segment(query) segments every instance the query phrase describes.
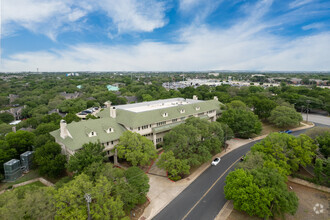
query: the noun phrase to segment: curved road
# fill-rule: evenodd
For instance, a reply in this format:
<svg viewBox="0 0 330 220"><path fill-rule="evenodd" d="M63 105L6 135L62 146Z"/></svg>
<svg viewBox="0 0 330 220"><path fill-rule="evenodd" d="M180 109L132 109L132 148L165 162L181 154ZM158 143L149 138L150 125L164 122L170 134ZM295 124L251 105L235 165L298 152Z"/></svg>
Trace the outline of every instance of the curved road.
<svg viewBox="0 0 330 220"><path fill-rule="evenodd" d="M221 162L216 166L211 166L208 168L193 182L159 213L152 219L157 220L177 220L181 219L198 220L213 220L217 215L227 201L224 194L225 179L229 172L235 169L236 162L245 154L247 153L254 144L261 140L252 142L232 151L221 158ZM296 136L305 132L306 129L298 131L291 133ZM325 125L314 123L318 126L328 126Z"/></svg>

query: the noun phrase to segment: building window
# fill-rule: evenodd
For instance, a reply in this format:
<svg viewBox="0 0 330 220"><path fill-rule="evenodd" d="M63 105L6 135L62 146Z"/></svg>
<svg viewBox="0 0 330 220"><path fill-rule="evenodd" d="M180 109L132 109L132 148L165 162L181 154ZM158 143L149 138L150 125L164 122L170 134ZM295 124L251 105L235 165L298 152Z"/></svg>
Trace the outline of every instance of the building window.
<svg viewBox="0 0 330 220"><path fill-rule="evenodd" d="M168 117L168 113L163 113L163 117Z"/></svg>
<svg viewBox="0 0 330 220"><path fill-rule="evenodd" d="M177 122L178 119L172 119L172 122Z"/></svg>
<svg viewBox="0 0 330 220"><path fill-rule="evenodd" d="M204 115L204 113L199 113L198 116L200 116Z"/></svg>
<svg viewBox="0 0 330 220"><path fill-rule="evenodd" d="M114 129L113 128L109 128L105 131L108 133L110 133L114 132Z"/></svg>
<svg viewBox="0 0 330 220"><path fill-rule="evenodd" d="M113 145L113 143L115 142L111 141L111 145Z"/></svg>
<svg viewBox="0 0 330 220"><path fill-rule="evenodd" d="M92 131L91 131L88 136L91 137L98 135L95 133L97 132Z"/></svg>
<svg viewBox="0 0 330 220"><path fill-rule="evenodd" d="M109 142L107 142L107 147L109 144Z"/></svg>
<svg viewBox="0 0 330 220"><path fill-rule="evenodd" d="M140 127L138 127L138 130L140 130Z"/></svg>
<svg viewBox="0 0 330 220"><path fill-rule="evenodd" d="M143 131L144 129L148 129L149 125L145 125L143 126L142 127Z"/></svg>
<svg viewBox="0 0 330 220"><path fill-rule="evenodd" d="M181 113L185 113L185 109L181 109L180 112Z"/></svg>
<svg viewBox="0 0 330 220"><path fill-rule="evenodd" d="M156 143L158 143L162 141L162 138L157 138L156 141Z"/></svg>
<svg viewBox="0 0 330 220"><path fill-rule="evenodd" d="M166 123L166 121L162 121L164 122L159 122L158 121L157 126L165 125Z"/></svg>

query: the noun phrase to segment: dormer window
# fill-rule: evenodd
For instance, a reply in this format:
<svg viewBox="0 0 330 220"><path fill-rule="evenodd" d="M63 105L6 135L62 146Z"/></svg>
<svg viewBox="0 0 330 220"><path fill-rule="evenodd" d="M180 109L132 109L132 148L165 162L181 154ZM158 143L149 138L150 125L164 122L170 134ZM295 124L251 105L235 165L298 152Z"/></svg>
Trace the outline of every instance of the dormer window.
<svg viewBox="0 0 330 220"><path fill-rule="evenodd" d="M110 129L109 127L106 131L107 133L111 133L114 132L114 129L110 127Z"/></svg>
<svg viewBox="0 0 330 220"><path fill-rule="evenodd" d="M185 113L185 109L181 109L180 112L181 113Z"/></svg>
<svg viewBox="0 0 330 220"><path fill-rule="evenodd" d="M97 135L95 131L91 131L88 135L90 137L98 136Z"/></svg>
<svg viewBox="0 0 330 220"><path fill-rule="evenodd" d="M200 110L200 107L195 107L196 111Z"/></svg>
<svg viewBox="0 0 330 220"><path fill-rule="evenodd" d="M168 113L163 113L163 117L168 117Z"/></svg>

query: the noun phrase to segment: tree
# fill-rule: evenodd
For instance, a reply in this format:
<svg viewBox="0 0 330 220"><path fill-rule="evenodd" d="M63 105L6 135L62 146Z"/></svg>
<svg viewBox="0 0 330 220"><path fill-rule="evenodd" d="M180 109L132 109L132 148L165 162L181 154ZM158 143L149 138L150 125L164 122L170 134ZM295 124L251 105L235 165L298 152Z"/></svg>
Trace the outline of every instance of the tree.
<svg viewBox="0 0 330 220"><path fill-rule="evenodd" d="M255 169L250 171L246 171L242 169L237 169L234 171L229 173L226 178L224 190L226 199L233 200L235 210L245 211L245 212L252 216L257 216L263 218L267 218L279 214L289 213L293 215L296 211L298 206L298 199L294 193L287 190L284 177L282 176L275 170L267 168L263 168L261 169Z"/></svg>
<svg viewBox="0 0 330 220"><path fill-rule="evenodd" d="M8 191L4 193L0 196L0 219L54 219L55 213L55 205L54 196L55 190L51 187L31 187L26 187L18 188L12 191Z"/></svg>
<svg viewBox="0 0 330 220"><path fill-rule="evenodd" d="M232 101L229 103L227 105L229 109L236 109L247 110L248 108L245 103L239 100L236 100Z"/></svg>
<svg viewBox="0 0 330 220"><path fill-rule="evenodd" d="M44 146L37 148L36 153L35 151L34 159L35 163L39 166L38 172L42 175L46 175L50 177L55 178L61 175L65 169L66 160L66 156L61 154L61 149L60 145L54 142L49 142L44 145Z"/></svg>
<svg viewBox="0 0 330 220"><path fill-rule="evenodd" d="M254 134L258 134L260 133L262 129L262 125L257 116L250 111L239 109L230 109L222 113L221 117L216 120L218 121L227 124L233 131L236 137L248 138L252 136Z"/></svg>
<svg viewBox="0 0 330 220"><path fill-rule="evenodd" d="M185 124L181 124L177 126L164 136L164 144L163 148L165 152L169 151L173 151L176 159L186 159L191 167L198 166L203 163L211 159L213 154L220 152L224 142L224 137L222 128L220 123L216 122L208 122L207 120L194 117L186 119Z"/></svg>
<svg viewBox="0 0 330 220"><path fill-rule="evenodd" d="M316 180L319 182L317 183L321 183L323 180L322 172L323 170L323 161L321 159L317 158L315 164L314 172L315 174Z"/></svg>
<svg viewBox="0 0 330 220"><path fill-rule="evenodd" d="M32 133L27 131L20 130L15 133L16 132L11 132L6 135L5 139L8 143L10 147L12 147L16 149L18 155L28 150L32 150L32 146L34 145L35 137L36 136Z"/></svg>
<svg viewBox="0 0 330 220"><path fill-rule="evenodd" d="M160 159L157 163L157 166L166 170L170 179L175 181L179 180L185 175L189 174L190 167L187 160L177 159L174 156L174 155L173 151L168 151L162 154Z"/></svg>
<svg viewBox="0 0 330 220"><path fill-rule="evenodd" d="M314 143L312 139L305 135L300 135L298 138L288 134L272 133L260 142L256 143L251 149L252 153L257 152L262 152L265 156L264 158L265 162L264 166L269 167L278 167L282 168L277 170L284 175L290 175L294 171L298 170L299 165L305 166L311 163L317 147Z"/></svg>
<svg viewBox="0 0 330 220"><path fill-rule="evenodd" d="M270 122L278 127L284 127L297 126L302 120L302 115L297 112L296 112L294 108L292 108L284 106L277 106L273 111L272 109L271 114L269 118L268 119Z"/></svg>
<svg viewBox="0 0 330 220"><path fill-rule="evenodd" d="M67 167L70 172L74 172L79 173L83 172L85 168L86 168L91 164L95 162L100 162L104 160L105 152L102 150L104 150L104 146L102 144L98 143L89 143L83 145L81 150L77 151L74 155L70 157Z"/></svg>
<svg viewBox="0 0 330 220"><path fill-rule="evenodd" d="M9 145L6 141L0 140L0 181L2 180L4 176L1 174L4 174L3 162L4 163L14 158L17 154L17 153L16 149L9 147Z"/></svg>
<svg viewBox="0 0 330 220"><path fill-rule="evenodd" d="M138 204L143 204L146 200L146 196L148 192L150 187L149 184L149 178L145 173L144 171L137 167L131 167L127 169L124 174L127 181L129 185L131 185L136 191L137 196L138 194Z"/></svg>
<svg viewBox="0 0 330 220"><path fill-rule="evenodd" d="M81 120L76 114L72 113L67 113L69 114L65 114L67 115L63 118L68 124L74 121L77 122L79 122Z"/></svg>
<svg viewBox="0 0 330 220"><path fill-rule="evenodd" d="M324 134L328 132L330 133L330 127L314 127L310 129L308 129L305 133L305 134L313 139L315 139L319 136L323 136Z"/></svg>
<svg viewBox="0 0 330 220"><path fill-rule="evenodd" d="M319 150L325 158L328 158L330 155L330 132L324 132L323 134L316 137L316 140L319 146Z"/></svg>
<svg viewBox="0 0 330 220"><path fill-rule="evenodd" d="M55 130L59 128L59 124L57 125L56 125L52 123L45 123L38 125L38 126L34 132L37 135L48 134L50 132Z"/></svg>
<svg viewBox="0 0 330 220"><path fill-rule="evenodd" d="M12 114L5 112L4 113L0 113L0 121L7 123L10 123L11 122L15 119L13 115L12 117Z"/></svg>
<svg viewBox="0 0 330 220"><path fill-rule="evenodd" d="M117 151L119 159L120 158L124 158L134 166L141 165L146 165L150 163L150 160L158 158L157 157L157 152L152 142L148 139L137 133L129 132L131 131L127 131L122 134L122 135L119 140L119 142L116 146Z"/></svg>

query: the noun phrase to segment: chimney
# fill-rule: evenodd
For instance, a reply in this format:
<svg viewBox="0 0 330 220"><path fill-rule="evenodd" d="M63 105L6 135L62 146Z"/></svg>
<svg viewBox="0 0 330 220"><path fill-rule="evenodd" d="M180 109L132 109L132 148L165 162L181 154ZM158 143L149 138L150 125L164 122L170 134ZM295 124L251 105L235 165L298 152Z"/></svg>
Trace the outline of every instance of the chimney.
<svg viewBox="0 0 330 220"><path fill-rule="evenodd" d="M60 136L63 140L64 139L69 136L69 137L73 138L72 137L67 128L67 125L65 120L61 120L60 123Z"/></svg>
<svg viewBox="0 0 330 220"><path fill-rule="evenodd" d="M106 108L109 108L111 106L111 102L110 101L106 101L104 104L105 104Z"/></svg>
<svg viewBox="0 0 330 220"><path fill-rule="evenodd" d="M114 107L110 107L110 117L115 118L116 118L116 107L112 106Z"/></svg>
<svg viewBox="0 0 330 220"><path fill-rule="evenodd" d="M218 97L216 96L214 96L214 100L218 101Z"/></svg>
<svg viewBox="0 0 330 220"><path fill-rule="evenodd" d="M198 97L195 95L193 95L193 100L198 100Z"/></svg>
<svg viewBox="0 0 330 220"><path fill-rule="evenodd" d="M12 129L13 132L16 133L16 126L13 126Z"/></svg>

